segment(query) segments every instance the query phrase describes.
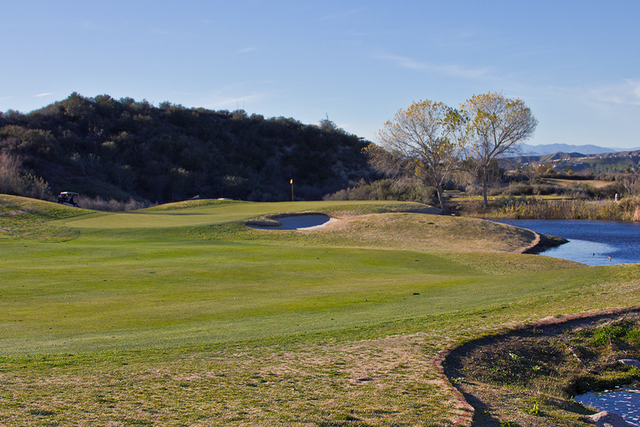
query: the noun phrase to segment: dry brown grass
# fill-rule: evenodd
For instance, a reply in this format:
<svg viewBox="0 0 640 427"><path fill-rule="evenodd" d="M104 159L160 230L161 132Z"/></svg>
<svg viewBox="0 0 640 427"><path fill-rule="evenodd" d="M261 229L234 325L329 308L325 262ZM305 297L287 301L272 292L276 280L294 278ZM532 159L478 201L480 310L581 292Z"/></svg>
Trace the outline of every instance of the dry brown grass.
<svg viewBox="0 0 640 427"><path fill-rule="evenodd" d="M374 214L338 217L342 220L328 225L319 232L331 234L350 235L353 242L381 246L391 246L395 249L435 252L499 252L520 253L536 241L537 235L530 231L480 219L410 213L392 213L388 214Z"/></svg>
<svg viewBox="0 0 640 427"><path fill-rule="evenodd" d="M578 184L587 185L591 186L595 188L602 188L612 184L612 181L592 180L579 180L579 181L567 179L545 178L545 181L552 184L565 186L568 187L576 186L576 182Z"/></svg>
<svg viewBox="0 0 640 427"><path fill-rule="evenodd" d="M394 419L402 421L402 425L450 425L463 411L451 388L433 369L431 360L446 342L436 345L436 338L425 333L351 342L321 342L296 346L274 344L259 348L233 347L195 351L173 360L150 363L134 356L120 357L118 361L74 367L45 367L35 372L0 372L3 389L1 396L5 403L0 414L0 425L181 425L198 426L221 425L340 425L348 421L349 425L388 426Z"/></svg>

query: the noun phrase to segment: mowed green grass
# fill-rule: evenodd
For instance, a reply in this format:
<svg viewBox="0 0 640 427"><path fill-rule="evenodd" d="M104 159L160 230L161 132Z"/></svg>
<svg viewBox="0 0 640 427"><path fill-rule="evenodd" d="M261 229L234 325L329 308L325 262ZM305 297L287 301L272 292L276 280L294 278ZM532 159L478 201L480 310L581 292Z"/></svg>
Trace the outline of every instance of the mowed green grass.
<svg viewBox="0 0 640 427"><path fill-rule="evenodd" d="M159 228L219 224L235 221L241 221L264 215L306 211L315 209L330 210L334 208L340 208L340 204L335 202L258 203L233 201L202 200L165 205L134 212L110 213L99 213L59 222L77 228L97 228L101 229L128 228ZM354 201L347 204L342 204L350 209L375 210L384 209L385 206L390 207L399 204L392 202Z"/></svg>
<svg viewBox="0 0 640 427"><path fill-rule="evenodd" d="M204 200L164 206L133 213L97 213L0 195L0 405L0 425L392 425L450 425L463 411L432 365L433 356L451 344L502 327L553 316L611 307L637 305L639 268L635 265L591 268L567 261L517 253L534 238L529 232L476 219L443 217L417 213L424 205L390 202L254 203ZM302 211L326 212L344 220L338 226L305 232L248 229L241 221L271 214Z"/></svg>
<svg viewBox="0 0 640 427"><path fill-rule="evenodd" d="M3 278L0 290L0 346L5 354L165 347L214 342L235 341L348 328L474 308L480 309L542 295L552 287L526 271L539 265L518 261L518 269L509 274L493 275L454 256L395 249L384 245L378 248L338 247L319 244L307 246L294 243L301 232L254 231L250 241L245 241L243 230L217 234L215 239L190 238L196 226L222 224L267 214L300 210L336 209L335 203L269 204L226 202L209 205L133 213L91 214L54 221L81 230L77 238L55 243L14 240L0 244L0 266ZM492 262L500 264L516 262L520 255L495 255ZM379 209L390 203L357 203L341 207ZM274 233L285 233L290 240L279 244L273 241ZM348 238L340 246L349 245Z"/></svg>

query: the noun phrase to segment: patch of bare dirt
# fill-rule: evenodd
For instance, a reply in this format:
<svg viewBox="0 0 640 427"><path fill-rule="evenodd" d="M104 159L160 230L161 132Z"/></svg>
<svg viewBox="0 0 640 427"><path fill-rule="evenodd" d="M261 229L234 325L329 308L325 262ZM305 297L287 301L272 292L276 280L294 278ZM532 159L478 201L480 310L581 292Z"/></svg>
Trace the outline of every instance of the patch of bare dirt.
<svg viewBox="0 0 640 427"><path fill-rule="evenodd" d="M617 311L593 316L568 319L551 319L504 334L490 336L470 342L451 351L444 362L446 375L474 408L473 426L567 426L592 425L586 416L594 412L572 401L572 396L594 390L612 387L616 385L640 380L640 371L619 361L623 359L640 359L640 309Z"/></svg>
<svg viewBox="0 0 640 427"><path fill-rule="evenodd" d="M5 212L0 212L0 215L7 216L16 216L22 214L28 213L30 211L27 209L15 209Z"/></svg>

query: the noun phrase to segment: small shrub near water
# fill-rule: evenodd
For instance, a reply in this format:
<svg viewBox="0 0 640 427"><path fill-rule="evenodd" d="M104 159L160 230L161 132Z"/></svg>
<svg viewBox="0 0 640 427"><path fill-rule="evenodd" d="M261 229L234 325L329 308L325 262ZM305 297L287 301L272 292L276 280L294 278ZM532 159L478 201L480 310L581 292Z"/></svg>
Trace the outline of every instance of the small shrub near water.
<svg viewBox="0 0 640 427"><path fill-rule="evenodd" d="M530 414L532 414L530 415L541 416L542 415L542 411L541 411L538 403L536 401L532 407L532 408L525 411Z"/></svg>
<svg viewBox="0 0 640 427"><path fill-rule="evenodd" d="M621 343L626 343L635 346L640 346L640 327L629 321L622 320L617 322L612 323L593 330L580 331L577 335L578 338L588 339L588 344L598 346L618 345Z"/></svg>

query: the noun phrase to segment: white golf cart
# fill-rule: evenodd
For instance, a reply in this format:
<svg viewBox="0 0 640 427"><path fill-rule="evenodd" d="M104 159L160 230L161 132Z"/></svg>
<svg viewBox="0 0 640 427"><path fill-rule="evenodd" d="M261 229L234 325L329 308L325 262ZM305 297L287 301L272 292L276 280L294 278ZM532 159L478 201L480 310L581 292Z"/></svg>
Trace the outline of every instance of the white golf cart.
<svg viewBox="0 0 640 427"><path fill-rule="evenodd" d="M74 207L79 207L78 201L79 199L79 193L64 191L66 192L61 192L58 197L58 203Z"/></svg>

